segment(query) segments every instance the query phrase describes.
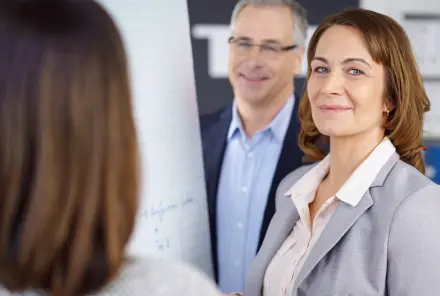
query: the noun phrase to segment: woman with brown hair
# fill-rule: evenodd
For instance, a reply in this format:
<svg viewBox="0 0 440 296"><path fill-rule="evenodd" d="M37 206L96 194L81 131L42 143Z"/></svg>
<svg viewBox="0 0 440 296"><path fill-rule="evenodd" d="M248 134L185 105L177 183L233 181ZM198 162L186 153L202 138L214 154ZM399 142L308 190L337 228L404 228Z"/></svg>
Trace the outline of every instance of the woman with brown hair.
<svg viewBox="0 0 440 296"><path fill-rule="evenodd" d="M299 144L309 159L318 160L317 164L302 167L288 175L279 186L277 193L277 210L247 279L245 296L269 296L286 295L290 296L377 295L407 296L438 295L440 288L440 187L424 176L422 133L424 113L431 107L407 37L401 26L389 17L375 12L361 9L350 9L326 19L316 30L309 44L307 90L300 103L300 118L302 125ZM330 154L326 155L319 148L322 141L329 143Z"/></svg>
<svg viewBox="0 0 440 296"><path fill-rule="evenodd" d="M125 247L132 231L138 204L138 154L125 52L119 33L111 18L102 7L92 0L76 1L29 0L25 1L2 1L0 9L0 189L0 295L10 295L14 292L59 296L85 295L95 292L107 295L217 295L217 289L194 270L153 259L130 260L125 257Z"/></svg>

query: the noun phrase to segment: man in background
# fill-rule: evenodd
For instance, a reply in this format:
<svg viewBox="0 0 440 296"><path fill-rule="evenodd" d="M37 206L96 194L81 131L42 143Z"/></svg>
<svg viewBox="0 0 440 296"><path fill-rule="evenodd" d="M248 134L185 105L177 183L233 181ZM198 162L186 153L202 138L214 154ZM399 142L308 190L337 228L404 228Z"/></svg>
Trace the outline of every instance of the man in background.
<svg viewBox="0 0 440 296"><path fill-rule="evenodd" d="M299 98L294 92L294 77L300 74L308 25L305 10L294 0L242 0L237 3L232 15L228 76L234 92L234 100L232 106L201 118L202 139L214 261L217 280L222 291L226 293L244 290L244 283L247 271L261 244L271 219L275 211L275 192L282 178L302 164L302 154L297 143L299 130L298 111Z"/></svg>

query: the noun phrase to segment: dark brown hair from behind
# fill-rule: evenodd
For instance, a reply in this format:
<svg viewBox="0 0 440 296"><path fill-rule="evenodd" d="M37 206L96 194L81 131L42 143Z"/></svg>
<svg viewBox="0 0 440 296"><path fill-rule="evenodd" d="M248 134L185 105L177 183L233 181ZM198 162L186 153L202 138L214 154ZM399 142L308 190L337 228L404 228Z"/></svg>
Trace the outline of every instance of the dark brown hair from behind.
<svg viewBox="0 0 440 296"><path fill-rule="evenodd" d="M389 104L393 107L384 126L386 135L390 138L402 160L416 168L423 173L425 169L422 157L422 152L425 148L422 143L424 113L430 110L430 103L424 88L423 81L411 48L410 42L403 28L390 17L373 11L358 9L348 9L338 14L329 17L320 24L314 33L310 41L307 54L308 62L308 70L307 77L310 77L311 71L310 63L314 56L319 40L328 28L337 25L349 26L358 30L362 35L366 45L374 61L383 65L386 71L386 95L389 99ZM328 138L319 132L312 119L311 110L308 96L306 91L300 102L299 113L302 128L299 137L299 145L305 154L308 161L319 161L326 155L319 142L328 142Z"/></svg>
<svg viewBox="0 0 440 296"><path fill-rule="evenodd" d="M94 1L66 1L26 1L0 10L0 158L0 284L12 291L28 289L42 289L54 296L83 295L100 289L114 277L125 260L125 247L133 228L138 202L138 155L126 59L122 41L115 24L103 8Z"/></svg>

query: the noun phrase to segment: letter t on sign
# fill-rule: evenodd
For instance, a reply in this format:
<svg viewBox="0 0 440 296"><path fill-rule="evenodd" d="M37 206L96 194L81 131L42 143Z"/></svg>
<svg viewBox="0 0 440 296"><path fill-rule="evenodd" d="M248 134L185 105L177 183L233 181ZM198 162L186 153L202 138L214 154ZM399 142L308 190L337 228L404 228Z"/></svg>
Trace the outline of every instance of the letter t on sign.
<svg viewBox="0 0 440 296"><path fill-rule="evenodd" d="M228 46L228 39L230 36L230 29L229 25L219 25L195 24L192 29L192 34L195 39L207 39L208 66L208 70L209 76L213 79L223 78L227 78L228 74L228 57L229 53Z"/></svg>

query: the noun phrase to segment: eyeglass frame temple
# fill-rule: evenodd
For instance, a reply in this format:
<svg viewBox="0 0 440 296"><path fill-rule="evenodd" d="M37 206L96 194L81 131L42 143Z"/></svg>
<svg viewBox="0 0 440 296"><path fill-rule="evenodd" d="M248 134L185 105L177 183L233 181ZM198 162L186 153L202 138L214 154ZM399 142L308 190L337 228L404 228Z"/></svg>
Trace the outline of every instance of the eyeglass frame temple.
<svg viewBox="0 0 440 296"><path fill-rule="evenodd" d="M298 47L297 45L292 45L288 46L282 47L279 49L284 52L285 51L292 50ZM228 43L231 43L234 39L234 37L232 36L228 38Z"/></svg>

